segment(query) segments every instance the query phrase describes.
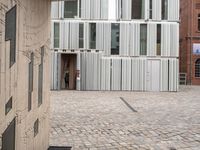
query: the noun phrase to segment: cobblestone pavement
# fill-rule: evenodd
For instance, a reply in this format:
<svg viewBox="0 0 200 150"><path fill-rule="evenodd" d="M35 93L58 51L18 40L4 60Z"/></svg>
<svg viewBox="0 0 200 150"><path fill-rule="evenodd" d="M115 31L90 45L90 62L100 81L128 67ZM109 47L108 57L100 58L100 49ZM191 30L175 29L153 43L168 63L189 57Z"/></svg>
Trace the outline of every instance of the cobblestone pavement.
<svg viewBox="0 0 200 150"><path fill-rule="evenodd" d="M116 149L123 150L171 150L200 150L200 86L182 86L179 93L154 93L124 92L91 92L71 91L51 92L51 124L50 145L68 146L72 146L74 150L112 150Z"/></svg>

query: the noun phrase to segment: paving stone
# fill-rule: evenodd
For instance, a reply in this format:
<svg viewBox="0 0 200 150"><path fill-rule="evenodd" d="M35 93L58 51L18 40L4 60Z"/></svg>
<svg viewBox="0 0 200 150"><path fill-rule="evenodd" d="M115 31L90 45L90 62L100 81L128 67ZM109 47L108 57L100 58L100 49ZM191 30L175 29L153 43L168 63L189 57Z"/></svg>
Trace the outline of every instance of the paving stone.
<svg viewBox="0 0 200 150"><path fill-rule="evenodd" d="M151 92L146 93L140 92L119 92L75 91L71 91L51 92L51 122L50 145L65 146L72 146L74 150L104 150L120 149L143 150L169 150L170 147L183 150L200 150L200 87L196 86L181 86L180 92L174 93L168 93L164 92L159 93ZM137 113L133 113L130 108L121 101L120 97L123 97L131 107L137 110Z"/></svg>

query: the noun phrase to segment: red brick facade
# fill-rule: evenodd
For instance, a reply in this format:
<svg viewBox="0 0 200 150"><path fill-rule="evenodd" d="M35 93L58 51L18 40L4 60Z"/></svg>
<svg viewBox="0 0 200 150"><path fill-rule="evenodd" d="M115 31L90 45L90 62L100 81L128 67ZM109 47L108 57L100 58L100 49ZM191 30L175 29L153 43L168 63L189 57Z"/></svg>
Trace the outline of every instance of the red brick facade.
<svg viewBox="0 0 200 150"><path fill-rule="evenodd" d="M187 83L190 84L196 85L200 85L200 78L195 77L195 63L197 59L200 59L200 55L194 54L193 51L193 44L195 43L200 44L200 31L198 28L198 15L200 15L200 0L180 0L180 8L181 6L180 15L180 72L183 73L187 73Z"/></svg>

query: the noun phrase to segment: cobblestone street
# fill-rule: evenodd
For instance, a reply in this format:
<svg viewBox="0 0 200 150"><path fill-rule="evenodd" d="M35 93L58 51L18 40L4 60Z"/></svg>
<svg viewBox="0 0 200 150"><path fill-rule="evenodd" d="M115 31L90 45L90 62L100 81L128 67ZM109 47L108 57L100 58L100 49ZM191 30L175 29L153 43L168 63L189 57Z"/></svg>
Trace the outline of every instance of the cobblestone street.
<svg viewBox="0 0 200 150"><path fill-rule="evenodd" d="M136 150L200 150L200 87L196 86L188 87L183 86L178 93L156 93L122 92L93 92L71 91L51 92L51 122L50 145L65 146L72 146L73 150L112 150L116 149L125 150L125 149Z"/></svg>

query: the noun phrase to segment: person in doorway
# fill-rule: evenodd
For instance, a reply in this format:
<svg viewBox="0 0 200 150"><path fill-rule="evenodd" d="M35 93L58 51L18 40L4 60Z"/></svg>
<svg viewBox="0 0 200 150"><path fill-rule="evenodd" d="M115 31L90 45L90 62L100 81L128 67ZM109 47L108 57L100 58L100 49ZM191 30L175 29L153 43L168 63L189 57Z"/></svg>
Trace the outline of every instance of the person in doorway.
<svg viewBox="0 0 200 150"><path fill-rule="evenodd" d="M66 71L65 74L65 78L64 76L65 82L65 88L68 89L69 89L69 71Z"/></svg>

